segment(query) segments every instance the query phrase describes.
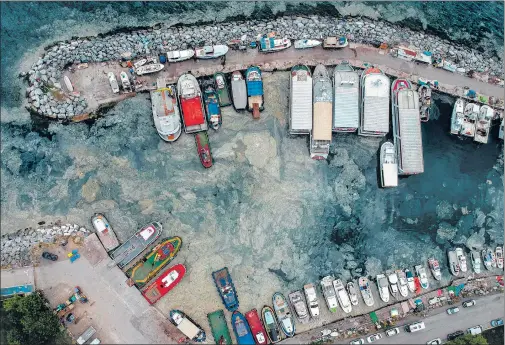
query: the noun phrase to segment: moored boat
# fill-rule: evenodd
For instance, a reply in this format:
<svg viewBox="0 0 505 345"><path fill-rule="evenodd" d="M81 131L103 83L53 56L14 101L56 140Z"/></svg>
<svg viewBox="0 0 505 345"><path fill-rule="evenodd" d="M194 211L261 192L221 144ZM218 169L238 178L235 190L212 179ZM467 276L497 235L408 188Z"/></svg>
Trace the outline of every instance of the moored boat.
<svg viewBox="0 0 505 345"><path fill-rule="evenodd" d="M137 68L135 68L135 73L138 75L142 75L154 73L161 71L164 67L164 64L154 63L153 64L149 64L140 66Z"/></svg>
<svg viewBox="0 0 505 345"><path fill-rule="evenodd" d="M304 286L304 291L307 303L310 313L312 317L318 317L320 313L319 308L318 300L315 287L314 284L310 283L305 285Z"/></svg>
<svg viewBox="0 0 505 345"><path fill-rule="evenodd" d="M208 321L211 328L212 334L216 345L232 345L232 341L227 324L225 316L223 310L218 310L207 314Z"/></svg>
<svg viewBox="0 0 505 345"><path fill-rule="evenodd" d="M491 270L492 268L492 257L491 252L493 251L489 248L485 249L483 249L481 253L482 253L483 262L485 267L487 270Z"/></svg>
<svg viewBox="0 0 505 345"><path fill-rule="evenodd" d="M407 297L408 295L409 290L408 289L408 284L405 272L401 270L397 270L396 273L398 277L399 282L398 286L399 288L399 292L402 297Z"/></svg>
<svg viewBox="0 0 505 345"><path fill-rule="evenodd" d="M428 261L428 265L434 278L437 280L441 280L441 271L438 260L437 260L434 258L430 258Z"/></svg>
<svg viewBox="0 0 505 345"><path fill-rule="evenodd" d="M196 48L195 50L195 54L196 58L201 59L212 59L217 58L223 56L227 53L229 49L228 46L224 45L215 45L213 46L205 46L200 48Z"/></svg>
<svg viewBox="0 0 505 345"><path fill-rule="evenodd" d="M220 106L223 107L231 105L231 100L226 80L225 75L219 72L214 74L214 80L217 92L219 103Z"/></svg>
<svg viewBox="0 0 505 345"><path fill-rule="evenodd" d="M341 280L337 279L333 281L333 285L340 305L344 313L350 313L352 310L352 306L348 295Z"/></svg>
<svg viewBox="0 0 505 345"><path fill-rule="evenodd" d="M329 152L332 139L332 118L333 96L332 84L325 66L320 64L315 67L313 78L313 122L312 129L310 133L310 154L312 159L321 160L327 159Z"/></svg>
<svg viewBox="0 0 505 345"><path fill-rule="evenodd" d="M393 273L387 273L387 277L389 282L389 287L391 294L393 297L398 298L399 289L398 288L398 278L396 272L391 272Z"/></svg>
<svg viewBox="0 0 505 345"><path fill-rule="evenodd" d="M267 37L265 36L260 38L259 43L259 51L262 52L267 53L274 52L286 49L290 47L291 46L291 42L289 39L285 38L281 38L277 39L273 37Z"/></svg>
<svg viewBox="0 0 505 345"><path fill-rule="evenodd" d="M458 262L458 264L461 270L461 272L466 272L467 270L467 265L466 256L465 256L462 248L458 247L455 250L456 255Z"/></svg>
<svg viewBox="0 0 505 345"><path fill-rule="evenodd" d="M327 49L342 48L348 46L349 42L348 43L347 37L343 36L338 38L336 37L328 37L324 39L323 44L323 48Z"/></svg>
<svg viewBox="0 0 505 345"><path fill-rule="evenodd" d="M380 297L383 301L387 303L389 302L389 298L388 281L385 275L384 274L380 274L376 276L377 280L377 283Z"/></svg>
<svg viewBox="0 0 505 345"><path fill-rule="evenodd" d="M232 325L235 336L238 344L250 345L255 343L253 335L249 326L243 314L236 310L232 313L231 321Z"/></svg>
<svg viewBox="0 0 505 345"><path fill-rule="evenodd" d="M407 286L409 291L411 292L415 292L415 288L414 277L412 273L409 269L405 269L404 271L407 281Z"/></svg>
<svg viewBox="0 0 505 345"><path fill-rule="evenodd" d="M91 219L92 224L100 241L104 247L107 252L109 252L119 246L119 242L110 224L103 214L95 213Z"/></svg>
<svg viewBox="0 0 505 345"><path fill-rule="evenodd" d="M119 93L119 87L115 74L112 72L108 72L107 74L109 81L111 87L113 91L113 93Z"/></svg>
<svg viewBox="0 0 505 345"><path fill-rule="evenodd" d="M356 306L359 302L357 292L355 287L354 282L351 281L346 284L347 291L352 305Z"/></svg>
<svg viewBox="0 0 505 345"><path fill-rule="evenodd" d="M120 77L123 89L123 90L127 91L131 91L132 86L131 85L129 78L126 72L122 71L121 73L120 71Z"/></svg>
<svg viewBox="0 0 505 345"><path fill-rule="evenodd" d="M300 323L307 323L309 320L309 316L304 296L303 296L302 292L297 290L297 291L292 292L288 295L289 301L291 305L297 319Z"/></svg>
<svg viewBox="0 0 505 345"><path fill-rule="evenodd" d="M185 266L181 264L177 264L164 272L154 281L146 288L142 292L143 297L152 305L169 292L181 281L184 276L186 272Z"/></svg>
<svg viewBox="0 0 505 345"><path fill-rule="evenodd" d="M245 317L250 328L256 344L261 345L268 343L268 338L267 334L256 309L253 309L245 313Z"/></svg>
<svg viewBox="0 0 505 345"><path fill-rule="evenodd" d="M495 251L493 251L490 247L488 250L491 257L491 266L494 268L496 268L496 263L497 265L496 260Z"/></svg>
<svg viewBox="0 0 505 345"><path fill-rule="evenodd" d="M169 318L170 322L175 326L187 337L193 341L198 342L202 342L206 340L206 335L203 329L184 313L182 311L175 309L170 311Z"/></svg>
<svg viewBox="0 0 505 345"><path fill-rule="evenodd" d="M427 85L421 85L418 90L419 98L420 104L421 102L420 115L420 121L425 122L429 121L430 117L431 105L432 107L431 98L431 88Z"/></svg>
<svg viewBox="0 0 505 345"><path fill-rule="evenodd" d="M73 84L71 82L68 76L64 76L64 82L67 88L67 89L69 92L73 92L74 90Z"/></svg>
<svg viewBox="0 0 505 345"><path fill-rule="evenodd" d="M289 109L289 134L309 134L312 129L312 98L313 100L312 78L310 70L307 66L301 65L296 65L291 69L290 76L290 86Z"/></svg>
<svg viewBox="0 0 505 345"><path fill-rule="evenodd" d="M279 292L275 292L272 298L273 308L275 312L281 328L284 333L287 337L293 337L295 333L295 323L289 307L286 298Z"/></svg>
<svg viewBox="0 0 505 345"><path fill-rule="evenodd" d="M274 310L268 306L264 306L262 309L262 316L263 324L268 335L268 339L273 343L279 342L282 338L281 331L277 322Z"/></svg>
<svg viewBox="0 0 505 345"><path fill-rule="evenodd" d="M347 61L344 61L335 67L333 78L334 93L333 122L332 130L335 132L354 132L358 129L360 117L359 112L359 75Z"/></svg>
<svg viewBox="0 0 505 345"><path fill-rule="evenodd" d="M334 278L331 276L325 276L321 281L321 288L327 305L330 312L335 313L337 309L337 300L335 291L333 286L333 282Z"/></svg>
<svg viewBox="0 0 505 345"><path fill-rule="evenodd" d="M181 106L184 129L187 134L208 130L208 128L204 113L204 107L200 87L196 78L192 75L187 73L180 76L178 80L177 87L179 102Z"/></svg>
<svg viewBox="0 0 505 345"><path fill-rule="evenodd" d="M475 251L471 251L470 255L470 259L474 272L477 274L481 273L481 268L482 260L481 260L479 252Z"/></svg>
<svg viewBox="0 0 505 345"><path fill-rule="evenodd" d="M231 312L238 310L239 304L238 297L230 274L227 267L222 268L222 269L212 272L212 276L217 290L219 294L226 309Z"/></svg>
<svg viewBox="0 0 505 345"><path fill-rule="evenodd" d="M367 306L373 306L374 302L374 300L368 278L364 277L360 277L358 281L359 288L364 301Z"/></svg>
<svg viewBox="0 0 505 345"><path fill-rule="evenodd" d="M259 119L260 113L264 108L263 104L264 100L263 95L263 83L260 69L256 66L250 66L246 71L247 97L248 95L248 108L252 113L254 119Z"/></svg>
<svg viewBox="0 0 505 345"><path fill-rule="evenodd" d="M424 289L428 289L429 287L429 283L426 272L425 268L421 265L416 265L415 268L416 274L419 279L421 287Z"/></svg>
<svg viewBox="0 0 505 345"><path fill-rule="evenodd" d="M460 134L462 127L464 115L465 105L465 101L461 98L456 100L454 105L453 108L451 119L451 134L458 135Z"/></svg>
<svg viewBox="0 0 505 345"><path fill-rule="evenodd" d="M318 40L308 39L302 39L300 40L296 40L294 43L294 48L297 49L304 49L316 47L322 44L322 42Z"/></svg>
<svg viewBox="0 0 505 345"><path fill-rule="evenodd" d="M154 124L159 135L162 139L168 142L174 142L179 138L182 131L182 127L176 93L175 89L175 85L169 85L169 86L150 92Z"/></svg>
<svg viewBox="0 0 505 345"><path fill-rule="evenodd" d="M139 60L133 64L134 68L138 68L146 64L147 63L147 59L143 59Z"/></svg>
<svg viewBox="0 0 505 345"><path fill-rule="evenodd" d="M499 139L504 140L504 131L505 123L505 119L502 119L500 123L499 129L499 133L498 135Z"/></svg>
<svg viewBox="0 0 505 345"><path fill-rule="evenodd" d="M381 146L380 151L380 164L381 184L383 188L394 187L398 186L398 172L397 157L394 144L389 141L385 141Z"/></svg>
<svg viewBox="0 0 505 345"><path fill-rule="evenodd" d="M497 246L495 251L496 263L496 264L499 269L503 269L504 268L504 264L503 249L501 246Z"/></svg>
<svg viewBox="0 0 505 345"><path fill-rule="evenodd" d="M494 114L494 110L487 105L483 105L480 109L476 124L476 129L474 139L474 141L485 144L487 144L489 139L489 135L491 124Z"/></svg>
<svg viewBox="0 0 505 345"><path fill-rule="evenodd" d="M386 135L389 131L390 96L390 89L389 91L390 82L389 78L378 68L370 67L363 72L360 78L360 108L361 112L360 119L360 126L358 130L358 134L364 136L377 136L381 137Z"/></svg>
<svg viewBox="0 0 505 345"><path fill-rule="evenodd" d="M238 110L247 109L247 88L245 80L241 72L239 71L233 71L231 77L231 84L233 103L235 109Z"/></svg>
<svg viewBox="0 0 505 345"><path fill-rule="evenodd" d="M199 132L195 134L195 141L197 148L197 150L201 164L206 168L208 168L212 167L212 156L207 131L202 131L204 132Z"/></svg>
<svg viewBox="0 0 505 345"><path fill-rule="evenodd" d="M171 51L167 52L166 54L168 62L179 62L184 61L190 59L195 55L195 51L191 49L187 49L189 50Z"/></svg>
<svg viewBox="0 0 505 345"><path fill-rule="evenodd" d="M208 123L209 123L211 128L215 130L219 129L222 123L222 117L217 94L214 88L213 83L209 83L205 86L204 95L204 100Z"/></svg>
<svg viewBox="0 0 505 345"><path fill-rule="evenodd" d="M455 276L458 276L460 273L460 268L457 256L455 250L451 249L450 248L447 252L448 258L448 262L451 273Z"/></svg>
<svg viewBox="0 0 505 345"><path fill-rule="evenodd" d="M463 120L460 134L469 137L473 138L475 135L475 130L477 118L480 110L480 106L476 104L472 103L467 103L465 107Z"/></svg>

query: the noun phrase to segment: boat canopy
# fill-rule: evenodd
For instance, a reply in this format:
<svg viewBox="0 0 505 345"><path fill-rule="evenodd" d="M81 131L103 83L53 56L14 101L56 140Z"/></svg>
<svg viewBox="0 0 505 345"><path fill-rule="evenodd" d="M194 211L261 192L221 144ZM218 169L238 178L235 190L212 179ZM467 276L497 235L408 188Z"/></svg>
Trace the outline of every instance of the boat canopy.
<svg viewBox="0 0 505 345"><path fill-rule="evenodd" d="M370 74L365 76L364 94L364 98L363 131L389 133L389 78L383 74Z"/></svg>
<svg viewBox="0 0 505 345"><path fill-rule="evenodd" d="M312 98L313 94L312 83L312 78L307 67L303 66L297 66L291 70L291 84L290 107L290 131L295 133L300 132L308 134L312 128Z"/></svg>
<svg viewBox="0 0 505 345"><path fill-rule="evenodd" d="M201 125L205 122L205 119L201 107L201 101L200 97L194 97L189 99L185 99L181 102L182 110L184 118L184 122L186 127L190 126L194 126Z"/></svg>
<svg viewBox="0 0 505 345"><path fill-rule="evenodd" d="M351 70L349 71L341 71L335 70L334 77L334 101L333 128L348 128L357 129L359 125L359 78L357 73Z"/></svg>
<svg viewBox="0 0 505 345"><path fill-rule="evenodd" d="M262 96L263 94L263 83L261 80L257 80L251 81L248 80L247 83L247 95L250 96Z"/></svg>
<svg viewBox="0 0 505 345"><path fill-rule="evenodd" d="M394 187L398 185L398 168L396 163L384 163L382 169L384 187Z"/></svg>
<svg viewBox="0 0 505 345"><path fill-rule="evenodd" d="M314 104L314 120L312 136L313 140L317 140L332 141L332 102L318 102Z"/></svg>
<svg viewBox="0 0 505 345"><path fill-rule="evenodd" d="M93 219L93 223L95 227L99 232L103 233L107 233L107 228L104 221L98 217Z"/></svg>
<svg viewBox="0 0 505 345"><path fill-rule="evenodd" d="M189 338L192 339L196 338L200 332L200 329L190 321L188 319L184 318L181 323L177 326L178 329Z"/></svg>

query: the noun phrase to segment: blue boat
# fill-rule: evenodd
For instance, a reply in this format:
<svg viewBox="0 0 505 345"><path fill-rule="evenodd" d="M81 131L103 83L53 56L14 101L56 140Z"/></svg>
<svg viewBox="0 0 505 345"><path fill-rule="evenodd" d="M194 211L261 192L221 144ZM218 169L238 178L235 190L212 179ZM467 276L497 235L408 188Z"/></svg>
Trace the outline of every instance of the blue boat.
<svg viewBox="0 0 505 345"><path fill-rule="evenodd" d="M227 267L221 269L213 272L212 274L215 285L225 307L228 311L232 312L237 310L239 306L239 303L237 294Z"/></svg>
<svg viewBox="0 0 505 345"><path fill-rule="evenodd" d="M261 73L259 67L255 66L250 66L246 71L247 97L248 95L248 107L249 111L252 111L254 119L259 119L260 115L260 111L264 111L263 102L263 85Z"/></svg>
<svg viewBox="0 0 505 345"><path fill-rule="evenodd" d="M222 117L219 102L218 96L216 91L212 85L208 85L205 89L204 94L204 99L205 107L207 115L207 120L211 127L215 130L219 129L222 123Z"/></svg>
<svg viewBox="0 0 505 345"><path fill-rule="evenodd" d="M235 310L232 315L231 321L232 325L238 344L254 345L255 343L251 330L243 314Z"/></svg>

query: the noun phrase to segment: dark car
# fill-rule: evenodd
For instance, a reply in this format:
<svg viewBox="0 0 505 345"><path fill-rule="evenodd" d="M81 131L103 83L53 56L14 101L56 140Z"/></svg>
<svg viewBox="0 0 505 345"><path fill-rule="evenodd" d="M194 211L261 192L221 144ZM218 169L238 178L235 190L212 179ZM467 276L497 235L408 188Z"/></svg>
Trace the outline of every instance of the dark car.
<svg viewBox="0 0 505 345"><path fill-rule="evenodd" d="M457 330L459 331L456 331L447 335L447 340L450 341L451 341L459 337L464 335L465 333L461 330Z"/></svg>
<svg viewBox="0 0 505 345"><path fill-rule="evenodd" d="M494 327L502 326L504 324L503 319L496 319L491 321L491 326Z"/></svg>
<svg viewBox="0 0 505 345"><path fill-rule="evenodd" d="M55 254L53 254L49 252L43 252L42 255L43 258L53 261L57 261L58 260L58 256Z"/></svg>

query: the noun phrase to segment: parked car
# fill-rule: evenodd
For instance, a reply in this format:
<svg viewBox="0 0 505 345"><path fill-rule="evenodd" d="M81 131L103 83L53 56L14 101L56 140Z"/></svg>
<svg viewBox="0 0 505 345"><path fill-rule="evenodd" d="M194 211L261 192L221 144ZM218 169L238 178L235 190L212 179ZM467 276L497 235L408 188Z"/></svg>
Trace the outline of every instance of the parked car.
<svg viewBox="0 0 505 345"><path fill-rule="evenodd" d="M57 261L58 260L58 256L55 254L53 254L49 252L43 252L42 255L43 258L53 261Z"/></svg>
<svg viewBox="0 0 505 345"><path fill-rule="evenodd" d="M502 326L504 323L503 324L503 319L496 319L491 321L491 326L494 327Z"/></svg>
<svg viewBox="0 0 505 345"><path fill-rule="evenodd" d="M368 343L372 343L380 339L382 339L382 335L379 333L375 333L377 334L370 335L367 339Z"/></svg>
<svg viewBox="0 0 505 345"><path fill-rule="evenodd" d="M386 336L391 337L389 336L393 336L400 333L400 332L399 328L391 328L393 329L389 329L385 331Z"/></svg>
<svg viewBox="0 0 505 345"><path fill-rule="evenodd" d="M416 332L425 329L425 325L424 322L420 321L422 322L418 322L410 324L405 326L405 330L408 332Z"/></svg>
<svg viewBox="0 0 505 345"><path fill-rule="evenodd" d="M462 304L462 306L466 308L466 307L470 307L475 305L476 303L476 301L474 300L467 300L469 301L464 301Z"/></svg>
<svg viewBox="0 0 505 345"><path fill-rule="evenodd" d="M459 312L459 308L457 307L454 307L447 309L447 314L451 315L456 313Z"/></svg>
<svg viewBox="0 0 505 345"><path fill-rule="evenodd" d="M461 330L457 330L459 331L456 331L447 335L447 340L449 340L450 341L455 339L459 337L464 335L465 333Z"/></svg>
<svg viewBox="0 0 505 345"><path fill-rule="evenodd" d="M427 342L427 345L437 345L442 344L442 340L440 338L436 338L436 339L431 340Z"/></svg>
<svg viewBox="0 0 505 345"><path fill-rule="evenodd" d="M360 339L356 339L350 342L351 345L358 345L365 344L365 340L361 338Z"/></svg>
<svg viewBox="0 0 505 345"><path fill-rule="evenodd" d="M482 333L482 328L479 324L478 326L475 326L467 329L467 333L471 334L472 335L477 335Z"/></svg>

